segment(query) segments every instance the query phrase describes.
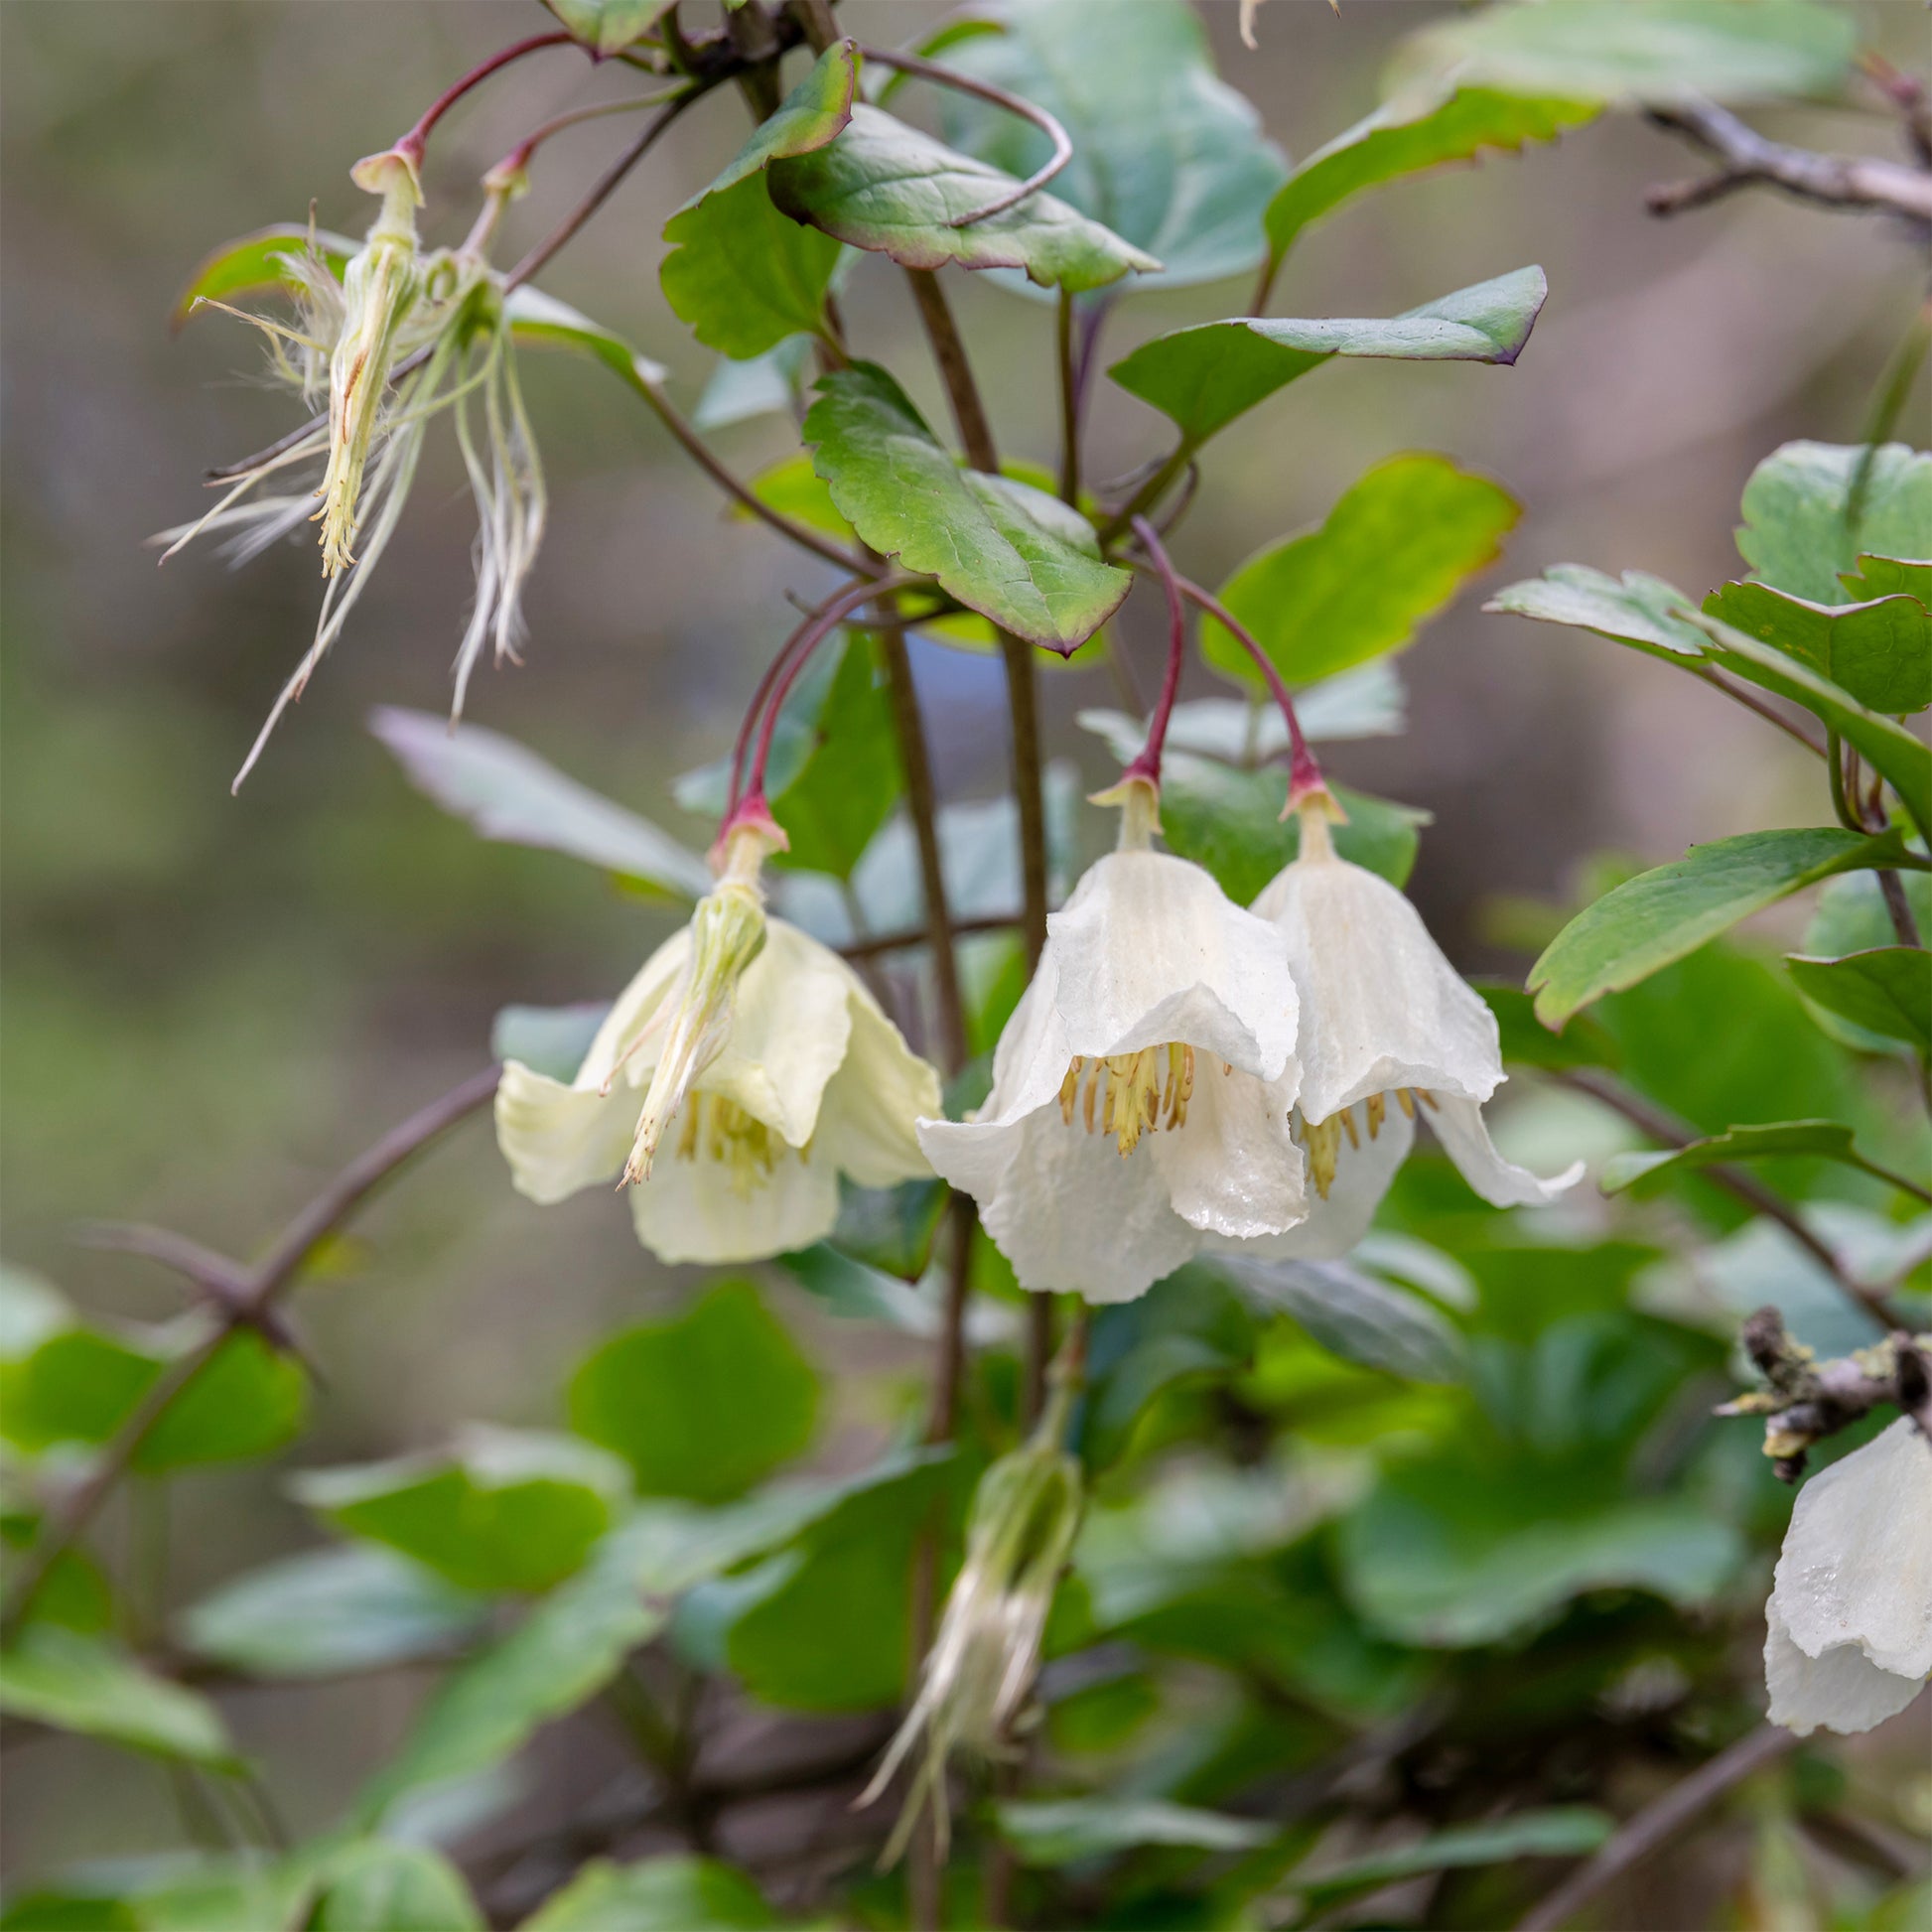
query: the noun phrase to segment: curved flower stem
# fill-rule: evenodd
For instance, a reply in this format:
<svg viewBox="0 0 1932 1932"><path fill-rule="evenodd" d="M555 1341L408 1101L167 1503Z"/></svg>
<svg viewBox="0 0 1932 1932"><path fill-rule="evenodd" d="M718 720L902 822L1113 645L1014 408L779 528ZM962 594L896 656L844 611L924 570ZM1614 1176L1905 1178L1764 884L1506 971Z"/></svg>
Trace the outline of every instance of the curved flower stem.
<svg viewBox="0 0 1932 1932"><path fill-rule="evenodd" d="M1630 1817L1589 1861L1517 1922L1514 1932L1558 1932L1603 1890L1650 1856L1733 1786L1794 1750L1801 1740L1791 1731L1766 1722L1672 1786L1657 1799Z"/></svg>
<svg viewBox="0 0 1932 1932"><path fill-rule="evenodd" d="M686 89L680 84L651 94L590 104L562 112L540 125L519 141L487 172L484 179L517 174L526 169L534 152L556 135L578 125L615 115L668 104Z"/></svg>
<svg viewBox="0 0 1932 1932"><path fill-rule="evenodd" d="M560 30L532 36L503 48L459 78L431 103L412 128L394 144L394 151L407 157L416 168L420 169L428 137L445 113L471 90L493 73L529 54L554 46L576 44L574 35Z"/></svg>
<svg viewBox="0 0 1932 1932"><path fill-rule="evenodd" d="M1081 383L1074 342L1074 311L1072 295L1063 288L1059 293L1056 314L1056 360L1061 421L1061 459L1058 493L1070 506L1077 503L1080 479Z"/></svg>
<svg viewBox="0 0 1932 1932"><path fill-rule="evenodd" d="M1014 93L919 57L854 43L862 58L996 105L1028 121L1047 135L1053 149L1048 161L1011 192L943 224L954 229L969 227L1011 208L1039 191L1059 173L1072 158L1073 144L1061 123L1044 109Z"/></svg>
<svg viewBox="0 0 1932 1932"><path fill-rule="evenodd" d="M1166 736L1178 689L1185 648L1185 618L1178 578L1157 532L1145 516L1135 516L1132 526L1163 585L1169 613L1169 650L1162 689L1151 718L1145 745L1124 770L1122 782L1143 777L1151 781L1158 791Z"/></svg>
<svg viewBox="0 0 1932 1932"><path fill-rule="evenodd" d="M1781 714L1769 703L1750 690L1729 681L1712 664L1701 662L1684 666L1695 676L1725 697L1751 711L1787 735L1821 759L1827 758L1827 748L1797 723Z"/></svg>
<svg viewBox="0 0 1932 1932"><path fill-rule="evenodd" d="M208 1323L204 1335L171 1363L100 1451L86 1477L69 1491L22 1560L0 1615L0 1641L14 1635L57 1563L95 1516L146 1441L177 1400L207 1372L227 1336L242 1325L261 1326L276 1301L314 1254L366 1197L422 1148L494 1096L501 1069L492 1064L403 1122L338 1174L285 1228L265 1258L250 1270L226 1264L239 1278L239 1289ZM179 1266L201 1252L188 1243L170 1258ZM200 1267L188 1270L200 1286Z"/></svg>

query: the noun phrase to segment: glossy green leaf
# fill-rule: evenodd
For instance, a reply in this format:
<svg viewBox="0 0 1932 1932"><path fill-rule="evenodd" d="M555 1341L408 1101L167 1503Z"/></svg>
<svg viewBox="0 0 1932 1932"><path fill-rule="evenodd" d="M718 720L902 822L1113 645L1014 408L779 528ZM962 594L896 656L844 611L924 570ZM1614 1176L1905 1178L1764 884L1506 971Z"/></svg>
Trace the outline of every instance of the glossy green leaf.
<svg viewBox="0 0 1932 1932"><path fill-rule="evenodd" d="M1048 494L1013 481L958 468L888 372L863 361L822 378L803 432L836 505L871 546L915 571L930 572L951 595L1018 635L1067 653L1086 640L1124 600L1132 575L1101 562L1097 540L1087 520Z"/></svg>
<svg viewBox="0 0 1932 1932"><path fill-rule="evenodd" d="M1829 882L1821 893L1798 953L1809 960L1830 962L1854 954L1890 948L1900 943L1885 894L1875 873L1854 873ZM1805 1008L1819 1028L1843 1044L1864 1052L1896 1051L1896 1042L1890 1035L1863 1029L1808 996ZM1921 939L1932 932L1932 874L1908 871L1896 875Z"/></svg>
<svg viewBox="0 0 1932 1932"><path fill-rule="evenodd" d="M1262 1306L1289 1313L1324 1348L1348 1361L1413 1381L1453 1384L1466 1376L1466 1361L1458 1333L1429 1302L1343 1261L1266 1261L1230 1256L1221 1264Z"/></svg>
<svg viewBox="0 0 1932 1932"><path fill-rule="evenodd" d="M1498 1022L1502 1058L1506 1064L1528 1065L1554 1071L1585 1067L1616 1068L1621 1057L1613 1037L1594 1019L1574 1016L1561 1033L1552 1033L1537 1021L1531 996L1514 984L1481 978L1470 981Z"/></svg>
<svg viewBox="0 0 1932 1932"><path fill-rule="evenodd" d="M572 1378L568 1405L574 1429L627 1460L640 1493L718 1502L737 1496L809 1447L818 1411L817 1375L749 1281L730 1281L717 1286L675 1317L626 1329L594 1350Z"/></svg>
<svg viewBox="0 0 1932 1932"><path fill-rule="evenodd" d="M379 706L370 714L369 729L391 751L414 785L484 838L556 851L649 885L676 898L692 900L709 891L714 882L706 861L648 821L580 784L525 748L497 733L466 724L453 730L442 716Z"/></svg>
<svg viewBox="0 0 1932 1932"><path fill-rule="evenodd" d="M488 1607L482 1599L453 1587L431 1571L381 1548L352 1546L316 1551L277 1561L230 1581L183 1612L179 1621L182 1644L193 1655L256 1677L293 1678L335 1675L445 1656L476 1634Z"/></svg>
<svg viewBox="0 0 1932 1932"><path fill-rule="evenodd" d="M1073 140L1073 159L1053 180L1052 193L1163 264L1147 284L1190 285L1247 273L1261 260L1261 212L1283 178L1284 164L1248 101L1215 74L1206 34L1196 11L1181 0L1113 0L1098 9L1085 0L1034 0L1012 10L1004 33L977 36L947 50L947 65L1036 103L1057 118ZM947 138L965 152L1023 179L1044 164L1051 149L1044 134L1018 116L959 92L943 90L939 98Z"/></svg>
<svg viewBox="0 0 1932 1932"><path fill-rule="evenodd" d="M1793 596L1832 606L1844 601L1841 579L1862 552L1896 559L1924 559L1932 542L1932 455L1889 443L1870 453L1865 448L1800 441L1786 444L1757 466L1743 491L1737 548L1760 581ZM1865 456L1869 456L1856 530L1850 517L1853 488Z"/></svg>
<svg viewBox="0 0 1932 1932"><path fill-rule="evenodd" d="M1855 748L1890 783L1923 837L1932 837L1932 749L1904 726L1860 704L1848 693L1801 662L1716 619L1694 613L1688 617L1718 648L1713 654L1722 667L1808 709Z"/></svg>
<svg viewBox="0 0 1932 1932"><path fill-rule="evenodd" d="M742 1872L713 1859L666 1855L623 1865L600 1859L589 1862L523 1925L520 1932L762 1932L781 1923L753 1881Z"/></svg>
<svg viewBox="0 0 1932 1932"><path fill-rule="evenodd" d="M1318 1876L1306 1880L1291 1878L1287 1884L1311 1904L1329 1907L1350 1896L1375 1890L1405 1878L1431 1872L1512 1863L1522 1859L1580 1858L1599 1848L1610 1836L1615 1820L1595 1807L1574 1806L1525 1811L1494 1822L1450 1827L1410 1844L1370 1854L1324 1869Z"/></svg>
<svg viewBox="0 0 1932 1932"><path fill-rule="evenodd" d="M568 348L602 362L634 390L648 390L664 382L665 368L638 353L622 338L570 306L526 283L508 294L503 305L512 338L517 344Z"/></svg>
<svg viewBox="0 0 1932 1932"><path fill-rule="evenodd" d="M626 1487L621 1463L602 1450L570 1437L471 1426L450 1450L425 1452L384 1462L300 1472L290 1483L296 1497L349 1534L388 1545L465 1588L483 1590L541 1590L576 1571L610 1523Z"/></svg>
<svg viewBox="0 0 1932 1932"><path fill-rule="evenodd" d="M218 247L199 265L177 301L172 320L177 328L205 301L231 301L235 296L291 284L286 262L305 253L311 244L312 230L305 224L281 222L250 233ZM313 244L337 276L361 244L352 238L328 231L313 231Z"/></svg>
<svg viewBox="0 0 1932 1932"><path fill-rule="evenodd" d="M1376 466L1345 491L1319 527L1270 546L1245 562L1217 593L1233 617L1253 634L1291 686L1340 672L1413 642L1419 626L1452 600L1466 579L1495 561L1521 507L1501 487L1435 455L1396 456ZM1260 692L1264 681L1246 652L1217 621L1203 617L1199 632L1202 656L1216 669Z"/></svg>
<svg viewBox="0 0 1932 1932"><path fill-rule="evenodd" d="M665 1610L646 1601L636 1549L621 1531L605 1541L588 1567L536 1603L514 1630L447 1676L417 1717L399 1752L375 1776L357 1800L356 1815L373 1822L406 1793L480 1773L519 1750L542 1725L578 1708L606 1686L631 1650L649 1639L664 1623Z"/></svg>
<svg viewBox="0 0 1932 1932"><path fill-rule="evenodd" d="M798 770L779 790L767 785L772 814L791 842L779 863L847 879L902 795L903 783L889 696L871 639L856 634L830 662L835 669L811 718L798 721L807 734Z"/></svg>
<svg viewBox="0 0 1932 1932"><path fill-rule="evenodd" d="M1702 610L1809 666L1870 710L1890 714L1911 713L1932 704L1932 612L1910 595L1895 595L1846 606L1822 606L1753 582L1732 582L1706 598Z"/></svg>
<svg viewBox="0 0 1932 1932"><path fill-rule="evenodd" d="M460 1873L447 1859L430 1847L371 1840L356 1844L330 1862L325 1888L304 1932L483 1932L484 1921Z"/></svg>
<svg viewBox="0 0 1932 1932"><path fill-rule="evenodd" d="M1550 568L1543 577L1508 586L1482 606L1485 613L1511 615L1587 629L1661 657L1698 659L1707 654L1704 634L1684 618L1694 602L1665 581L1632 571L1616 579L1586 566L1561 565Z"/></svg>
<svg viewBox="0 0 1932 1932"><path fill-rule="evenodd" d="M763 118L730 163L702 194L719 194L764 170L771 162L819 151L837 139L851 121L859 66L853 42L844 39L827 48L771 114Z"/></svg>
<svg viewBox="0 0 1932 1932"><path fill-rule="evenodd" d="M950 1190L936 1178L903 1182L892 1188L864 1188L842 1183L839 1217L828 1240L842 1254L902 1283L918 1282L925 1274ZM960 948L962 992L971 1016L984 1008L976 1006L984 963L1015 943L1008 935L963 938Z"/></svg>
<svg viewBox="0 0 1932 1932"><path fill-rule="evenodd" d="M1852 602L1867 602L1877 598L1899 595L1910 596L1922 605L1932 607L1932 562L1891 558L1870 554L1860 554L1855 570L1840 573L1839 582ZM1925 547L1932 548L1932 535L1927 535Z"/></svg>
<svg viewBox="0 0 1932 1932"><path fill-rule="evenodd" d="M1857 25L1848 13L1807 0L1564 0L1557 6L1507 0L1430 25L1406 42L1390 70L1388 91L1447 77L1526 95L1553 95L1624 104L1669 105L1701 96L1722 100L1756 100L1825 93L1847 76L1857 42Z"/></svg>
<svg viewBox="0 0 1932 1932"><path fill-rule="evenodd" d="M1020 186L1013 176L953 150L879 109L857 104L844 134L818 152L772 161L766 175L771 199L785 213L851 245L916 269L935 269L952 262L968 268L1022 268L1035 284L1078 292L1108 285L1133 270L1153 271L1160 262L1046 192L1035 194L1016 207L965 227L947 225Z"/></svg>
<svg viewBox="0 0 1932 1932"><path fill-rule="evenodd" d="M831 1313L842 1318L882 1321L909 1333L925 1336L935 1335L939 1326L938 1311L902 1279L875 1268L826 1241L780 1258L779 1265Z"/></svg>
<svg viewBox="0 0 1932 1932"><path fill-rule="evenodd" d="M1122 387L1174 420L1186 448L1196 447L1253 406L1335 355L1422 360L1457 359L1511 365L1527 342L1548 289L1542 269L1532 266L1453 293L1392 319L1305 320L1242 318L1199 325L1153 339L1110 368L1109 373Z"/></svg>
<svg viewBox="0 0 1932 1932"><path fill-rule="evenodd" d="M1189 1848L1207 1852L1229 1853L1252 1849L1273 1840L1280 1828L1267 1820L1240 1818L1153 1798L1107 1795L1090 1798L1001 1802L996 1811L1001 1836L1028 1865L1056 1866L1153 1846Z"/></svg>
<svg viewBox="0 0 1932 1932"><path fill-rule="evenodd" d="M501 1063L514 1060L565 1084L574 1078L602 1022L610 1010L607 1003L590 1002L559 1008L511 1006L499 1010L491 1024L490 1056Z"/></svg>
<svg viewBox="0 0 1932 1932"><path fill-rule="evenodd" d="M1901 850L1895 833L1875 838L1835 827L1750 833L1691 848L1684 859L1639 875L1598 899L1570 922L1536 962L1528 978L1539 1022L1553 1030L1603 994L1633 985L1762 907L1838 873L1885 863Z"/></svg>
<svg viewBox="0 0 1932 1932"><path fill-rule="evenodd" d="M1598 1180L1605 1195L1632 1191L1641 1197L1661 1190L1666 1178L1715 1164L1811 1155L1856 1166L1853 1129L1837 1122L1817 1120L1740 1126L1675 1150L1621 1154L1605 1162Z"/></svg>
<svg viewBox="0 0 1932 1932"><path fill-rule="evenodd" d="M1363 190L1451 163L1475 161L1487 152L1519 152L1529 143L1555 140L1565 129L1590 121L1600 109L1594 101L1530 96L1481 86L1461 85L1446 94L1389 101L1299 164L1266 207L1265 222L1271 262L1279 263L1306 228Z"/></svg>
<svg viewBox="0 0 1932 1932"><path fill-rule="evenodd" d="M585 46L601 57L620 52L644 34L669 7L673 0L543 0L562 25Z"/></svg>
<svg viewBox="0 0 1932 1932"><path fill-rule="evenodd" d="M35 1623L0 1653L0 1713L165 1756L217 1766L232 1765L235 1754L217 1711L203 1697L156 1675L105 1644L69 1631Z"/></svg>
<svg viewBox="0 0 1932 1932"><path fill-rule="evenodd" d="M1865 1033L1906 1043L1919 1053L1932 1055L1932 951L1893 945L1834 958L1787 955L1785 964L1804 997Z"/></svg>
<svg viewBox="0 0 1932 1932"><path fill-rule="evenodd" d="M720 192L709 193L671 217L663 233L670 248L659 269L666 303L704 345L734 359L759 356L795 334L823 329L823 303L840 252L837 240L780 212L772 205L761 176L753 175Z"/></svg>

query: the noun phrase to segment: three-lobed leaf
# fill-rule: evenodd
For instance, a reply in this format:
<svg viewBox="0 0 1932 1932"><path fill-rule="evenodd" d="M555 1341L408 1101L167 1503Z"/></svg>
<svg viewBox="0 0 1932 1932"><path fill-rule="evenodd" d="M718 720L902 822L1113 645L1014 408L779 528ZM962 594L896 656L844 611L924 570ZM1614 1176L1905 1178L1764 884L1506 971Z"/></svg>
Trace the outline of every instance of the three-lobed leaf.
<svg viewBox="0 0 1932 1932"><path fill-rule="evenodd" d="M1902 848L1896 832L1876 836L1831 828L1755 832L1692 847L1684 859L1641 874L1596 900L1569 923L1535 963L1528 978L1539 1022L1553 1030L1603 994L1632 986L1762 907L1841 872L1885 864L1897 858Z"/></svg>
<svg viewBox="0 0 1932 1932"><path fill-rule="evenodd" d="M1889 714L1913 713L1932 703L1932 611L1912 595L1894 594L1852 605L1820 605L1756 582L1731 582L1705 598L1703 612L1806 664L1872 711Z"/></svg>
<svg viewBox="0 0 1932 1932"><path fill-rule="evenodd" d="M1241 565L1219 591L1220 600L1266 651L1292 686L1335 674L1413 642L1419 625L1450 602L1466 579L1496 560L1521 508L1503 488L1433 454L1407 454L1387 459L1350 485L1318 527L1268 547ZM1264 686L1252 659L1219 622L1209 616L1200 624L1201 655L1216 669L1258 690Z"/></svg>
<svg viewBox="0 0 1932 1932"><path fill-rule="evenodd" d="M1198 325L1156 338L1137 348L1108 370L1115 382L1175 421L1186 448L1195 447L1282 387L1335 356L1513 363L1526 344L1548 290L1541 267L1529 267L1465 288L1390 319L1306 320L1241 318Z"/></svg>
<svg viewBox="0 0 1932 1932"><path fill-rule="evenodd" d="M1079 646L1118 608L1131 584L1131 574L1101 561L1096 536L1084 517L1044 492L1009 479L958 468L892 376L877 365L860 362L822 378L802 431L837 507L871 547L936 579L949 593L1006 629L1066 654Z"/></svg>
<svg viewBox="0 0 1932 1932"><path fill-rule="evenodd" d="M1073 141L1073 157L1052 182L1052 193L1161 264L1127 287L1190 285L1250 272L1262 256L1261 213L1286 172L1279 151L1264 137L1254 107L1216 74L1202 21L1185 0L1111 0L1102 8L1083 0L1035 0L1011 14L1002 33L977 35L946 50L946 65L1028 99L1054 115ZM946 136L962 151L1024 179L1044 163L1051 149L1044 131L1003 108L948 88L939 95Z"/></svg>
<svg viewBox="0 0 1932 1932"><path fill-rule="evenodd" d="M850 123L837 140L811 153L772 161L766 173L771 198L782 211L860 249L885 254L904 267L929 270L952 264L974 269L1021 268L1034 283L1075 293L1104 287L1131 271L1155 271L1159 261L1044 191L997 214L961 227L950 224L1020 187L1015 177L958 152L877 108L855 104Z"/></svg>
<svg viewBox="0 0 1932 1932"><path fill-rule="evenodd" d="M1760 581L1796 597L1831 606L1843 602L1842 574L1852 570L1861 551L1894 559L1923 559L1932 542L1932 456L1895 443L1872 448L1797 441L1784 445L1756 466L1741 497L1742 526L1736 532L1737 548Z"/></svg>

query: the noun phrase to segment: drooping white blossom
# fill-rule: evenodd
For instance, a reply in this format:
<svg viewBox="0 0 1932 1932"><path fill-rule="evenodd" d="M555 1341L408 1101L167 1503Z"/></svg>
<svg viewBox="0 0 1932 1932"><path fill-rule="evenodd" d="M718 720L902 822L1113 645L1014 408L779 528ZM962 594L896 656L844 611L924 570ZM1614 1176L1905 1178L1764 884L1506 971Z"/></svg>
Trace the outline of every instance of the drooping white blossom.
<svg viewBox="0 0 1932 1932"><path fill-rule="evenodd" d="M1932 1444L1909 1419L1899 1419L1873 1440L1807 1481L1796 1498L1768 1600L1765 1664L1770 1720L1802 1735L1820 1726L1846 1733L1865 1730L1911 1705L1932 1672Z"/></svg>
<svg viewBox="0 0 1932 1932"><path fill-rule="evenodd" d="M1252 909L1276 929L1298 992L1301 1017L1293 1070L1284 1090L1293 1102L1293 1132L1308 1155L1313 1198L1308 1218L1286 1232L1241 1245L1268 1256L1333 1257L1359 1241L1413 1142L1415 1121L1424 1119L1475 1192L1499 1207L1547 1203L1581 1178L1582 1163L1547 1180L1501 1158L1488 1135L1481 1108L1504 1079L1495 1017L1439 950L1409 898L1387 882L1335 853L1329 831L1331 804L1323 791L1299 802L1301 844L1298 856L1256 898Z"/></svg>
<svg viewBox="0 0 1932 1932"><path fill-rule="evenodd" d="M939 1106L939 1085L845 960L795 927L764 915L757 874L771 840L755 828L731 834L723 879L684 928L655 952L614 1005L569 1085L512 1060L506 1064L494 1107L498 1141L519 1191L545 1204L621 1175L641 1242L665 1260L723 1263L762 1258L808 1245L828 1235L838 1215L840 1174L871 1187L928 1174L913 1123Z"/></svg>
<svg viewBox="0 0 1932 1932"><path fill-rule="evenodd" d="M1234 1239L1281 1232L1307 1212L1306 1163L1286 1132L1286 1105L1269 1088L1289 1067L1296 1032L1297 994L1273 928L1231 904L1202 868L1151 848L1155 793L1142 780L1127 785L1121 848L1092 866L1050 924L1036 973L998 1043L991 1095L969 1122L922 1119L918 1138L936 1172L978 1200L983 1224L1028 1289L1077 1292L1094 1303L1130 1300L1188 1259L1209 1234Z"/></svg>

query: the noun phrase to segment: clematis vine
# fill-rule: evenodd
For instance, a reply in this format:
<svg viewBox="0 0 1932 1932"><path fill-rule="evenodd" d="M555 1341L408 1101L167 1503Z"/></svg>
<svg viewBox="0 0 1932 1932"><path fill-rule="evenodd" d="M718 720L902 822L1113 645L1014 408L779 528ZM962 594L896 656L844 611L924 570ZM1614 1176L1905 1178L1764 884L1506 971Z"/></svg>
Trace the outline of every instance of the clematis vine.
<svg viewBox="0 0 1932 1932"><path fill-rule="evenodd" d="M1912 1704L1932 1673L1932 1443L1910 1419L1902 1418L1809 1481L1796 1498L1766 1609L1765 1669L1771 1721L1803 1735L1821 1726L1843 1733L1866 1730Z"/></svg>
<svg viewBox="0 0 1932 1932"><path fill-rule="evenodd" d="M519 1192L546 1204L613 1179L629 1190L638 1239L665 1261L727 1263L769 1257L822 1240L837 1220L841 1174L864 1186L888 1186L929 1172L914 1135L914 1121L938 1108L938 1083L845 960L795 927L765 914L759 877L764 858L784 840L759 803L740 810L720 841L718 887L698 904L690 923L655 952L616 1002L569 1085L512 1060L505 1067L494 1107L498 1140Z"/></svg>

